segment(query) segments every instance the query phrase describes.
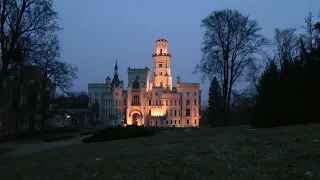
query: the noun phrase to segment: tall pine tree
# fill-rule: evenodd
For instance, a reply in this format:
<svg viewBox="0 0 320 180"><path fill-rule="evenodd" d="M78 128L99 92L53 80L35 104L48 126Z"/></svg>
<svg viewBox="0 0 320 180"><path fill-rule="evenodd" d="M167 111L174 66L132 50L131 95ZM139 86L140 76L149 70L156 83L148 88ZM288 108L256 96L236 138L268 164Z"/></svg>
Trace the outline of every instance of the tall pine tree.
<svg viewBox="0 0 320 180"><path fill-rule="evenodd" d="M223 118L223 105L221 88L218 81L217 81L216 77L214 77L211 83L209 90L209 94L208 107L207 111L208 111L207 121L207 125L214 127L217 126L226 126L227 124Z"/></svg>

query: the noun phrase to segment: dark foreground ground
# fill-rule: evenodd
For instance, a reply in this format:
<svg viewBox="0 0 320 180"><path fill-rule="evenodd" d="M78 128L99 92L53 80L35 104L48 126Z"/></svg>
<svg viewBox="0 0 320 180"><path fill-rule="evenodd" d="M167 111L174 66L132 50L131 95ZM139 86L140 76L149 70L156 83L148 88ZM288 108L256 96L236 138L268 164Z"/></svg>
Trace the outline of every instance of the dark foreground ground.
<svg viewBox="0 0 320 180"><path fill-rule="evenodd" d="M245 126L226 128L201 129L188 132L166 132L150 137L139 138L98 143L80 144L57 148L17 157L0 157L0 177L4 180L13 180L62 179L66 180L81 179L162 179L208 179L212 180L227 179L245 180L254 179L264 180L283 179L320 179L320 124L315 125L307 125L258 130L249 129Z"/></svg>

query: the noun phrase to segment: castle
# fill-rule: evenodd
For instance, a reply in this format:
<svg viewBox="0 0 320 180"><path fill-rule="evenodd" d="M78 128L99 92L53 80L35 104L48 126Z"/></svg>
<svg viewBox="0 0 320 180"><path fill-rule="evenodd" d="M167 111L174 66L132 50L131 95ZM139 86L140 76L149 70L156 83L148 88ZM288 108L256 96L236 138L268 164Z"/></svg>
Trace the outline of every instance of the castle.
<svg viewBox="0 0 320 180"><path fill-rule="evenodd" d="M156 40L156 52L152 56L154 64L152 79L150 83L150 69L147 67L140 69L132 68L128 68L128 85L127 90L125 90L123 81L119 79L117 61L114 68L114 78L107 77L104 83L94 83L88 84L88 90L90 101L89 107L95 106L96 112L95 120L107 125L128 125L172 127L199 127L201 98L200 83L181 83L179 75L176 80L176 86L173 86L171 72L171 55L168 51L168 41L164 39Z"/></svg>

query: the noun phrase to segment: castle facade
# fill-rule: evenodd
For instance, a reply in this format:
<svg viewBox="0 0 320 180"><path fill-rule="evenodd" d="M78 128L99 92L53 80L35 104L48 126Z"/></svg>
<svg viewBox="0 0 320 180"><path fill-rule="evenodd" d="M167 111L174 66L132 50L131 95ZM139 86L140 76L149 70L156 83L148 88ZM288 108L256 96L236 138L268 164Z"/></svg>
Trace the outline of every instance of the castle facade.
<svg viewBox="0 0 320 180"><path fill-rule="evenodd" d="M106 125L129 125L171 127L199 127L201 98L200 83L181 83L179 75L176 79L176 86L173 86L171 72L171 55L168 51L168 41L164 39L160 39L156 41L156 52L152 55L153 61L153 71L152 75L148 67L139 69L135 68L128 68L128 83L127 90L125 90L123 81L119 79L117 62L114 69L115 70L113 79L107 76L105 83L92 83L88 85L88 89L90 101L90 106L96 109L95 121L98 121Z"/></svg>

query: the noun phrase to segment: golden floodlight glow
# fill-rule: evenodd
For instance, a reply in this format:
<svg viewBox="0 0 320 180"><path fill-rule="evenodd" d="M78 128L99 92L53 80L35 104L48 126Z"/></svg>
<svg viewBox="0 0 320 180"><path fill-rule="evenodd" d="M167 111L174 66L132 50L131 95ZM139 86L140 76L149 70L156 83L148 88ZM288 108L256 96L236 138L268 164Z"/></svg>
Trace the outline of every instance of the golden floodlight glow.
<svg viewBox="0 0 320 180"><path fill-rule="evenodd" d="M163 110L159 108L156 108L152 109L151 117L152 116L154 116L159 117L164 115Z"/></svg>

